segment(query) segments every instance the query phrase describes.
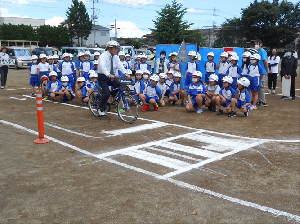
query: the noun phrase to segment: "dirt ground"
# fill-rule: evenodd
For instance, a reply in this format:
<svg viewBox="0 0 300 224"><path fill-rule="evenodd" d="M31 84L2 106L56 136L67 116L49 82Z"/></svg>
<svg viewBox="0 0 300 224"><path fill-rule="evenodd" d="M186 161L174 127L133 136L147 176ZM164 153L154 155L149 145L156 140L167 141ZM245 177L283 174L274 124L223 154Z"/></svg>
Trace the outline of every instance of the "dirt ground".
<svg viewBox="0 0 300 224"><path fill-rule="evenodd" d="M140 112L139 119L133 124L124 124L114 112L105 117L93 117L87 107L82 107L76 98L71 105L43 101L46 138L51 139L50 143L39 145L32 143L37 137L37 120L35 99L29 96L30 91L28 70L23 69L17 70L9 69L8 88L0 91L0 162L1 166L0 181L0 223L260 223L300 223L300 193L299 188L300 172L300 80L296 78L296 101L281 100L281 83L279 78L276 94L266 94L268 107L260 107L255 111L250 111L250 117L243 117L241 111L236 118L229 118L226 113L219 116L205 108L203 114L187 113L184 108L169 105L156 111Z"/></svg>

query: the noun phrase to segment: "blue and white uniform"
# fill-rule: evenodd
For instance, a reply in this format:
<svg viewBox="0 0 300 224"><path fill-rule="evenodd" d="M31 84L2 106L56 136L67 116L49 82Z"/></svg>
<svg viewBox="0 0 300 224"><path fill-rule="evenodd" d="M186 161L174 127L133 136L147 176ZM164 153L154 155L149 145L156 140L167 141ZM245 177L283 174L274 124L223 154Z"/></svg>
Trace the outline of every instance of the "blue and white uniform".
<svg viewBox="0 0 300 224"><path fill-rule="evenodd" d="M192 62L190 60L187 64L187 72L185 82L185 86L189 87L188 86L192 83L192 74L196 71L200 71L200 67L198 63L196 61Z"/></svg>
<svg viewBox="0 0 300 224"><path fill-rule="evenodd" d="M263 71L261 66L259 64L255 65L254 66L251 62L248 69L248 78L250 82L250 84L247 89L250 91L258 91L260 89L261 83L260 75L263 75Z"/></svg>
<svg viewBox="0 0 300 224"><path fill-rule="evenodd" d="M242 71L241 76L246 78L249 79L248 76L248 68L250 67L245 64L243 64L242 67Z"/></svg>
<svg viewBox="0 0 300 224"><path fill-rule="evenodd" d="M56 65L52 63L53 64L49 64L50 73L52 71L58 72L57 71Z"/></svg>
<svg viewBox="0 0 300 224"><path fill-rule="evenodd" d="M39 63L37 68L39 69L39 74L38 79L41 80L41 78L44 74L45 75L49 78L49 64L47 62L43 63L41 62Z"/></svg>
<svg viewBox="0 0 300 224"><path fill-rule="evenodd" d="M225 62L221 61L220 66L218 71L218 75L219 79L218 80L218 84L220 87L223 86L223 82L222 79L227 75L226 73L230 65L230 63L226 60Z"/></svg>
<svg viewBox="0 0 300 224"><path fill-rule="evenodd" d="M62 85L61 88L61 90L67 90L65 89L71 90L70 92L71 96L71 100L73 100L75 97L75 95L72 90L71 84L71 82L70 84L69 81L67 86ZM64 100L67 101L69 100L67 96L64 94L63 97Z"/></svg>
<svg viewBox="0 0 300 224"><path fill-rule="evenodd" d="M170 94L169 97L174 97L173 93L172 95L171 92L177 92L178 90L178 93L174 94L178 97L176 98L179 99L180 89L180 81L179 83L173 82L172 84L171 82L170 88Z"/></svg>
<svg viewBox="0 0 300 224"><path fill-rule="evenodd" d="M75 64L75 69L78 69L79 67L79 75L77 76L81 77L82 75L82 71L81 66L83 61L78 60Z"/></svg>
<svg viewBox="0 0 300 224"><path fill-rule="evenodd" d="M50 90L54 92L58 92L61 88L62 87L62 83L58 80L55 80L54 83L51 79L48 83L47 87L47 91L51 91ZM52 92L48 92L49 97L51 93ZM55 94L55 96L57 96L60 94Z"/></svg>
<svg viewBox="0 0 300 224"><path fill-rule="evenodd" d="M55 65L57 74L57 79L60 80L62 76L61 70L58 69L58 66L61 64L57 61L56 65L55 62L53 64Z"/></svg>
<svg viewBox="0 0 300 224"><path fill-rule="evenodd" d="M214 86L208 85L206 88L208 92L212 93L213 94L219 94L220 90L220 86L218 85L212 85Z"/></svg>
<svg viewBox="0 0 300 224"><path fill-rule="evenodd" d="M136 69L136 70L140 70L144 72L146 70L151 71L151 66L145 62L146 63L140 62L142 63L139 63Z"/></svg>
<svg viewBox="0 0 300 224"><path fill-rule="evenodd" d="M190 84L187 90L187 95L190 95L192 103L195 106L193 107L197 107L198 106L196 100L196 96L199 94L206 94L207 91L205 86L200 82L196 85L194 83ZM206 104L205 103L205 98L203 98L202 105Z"/></svg>
<svg viewBox="0 0 300 224"><path fill-rule="evenodd" d="M174 65L178 62L173 63L175 62L170 61L167 66L167 67L171 66L173 67L172 68L169 68L168 71L173 71L175 75L175 72L179 72L177 71L173 68ZM181 70L181 63L179 63L174 67Z"/></svg>
<svg viewBox="0 0 300 224"><path fill-rule="evenodd" d="M159 101L161 97L161 90L158 86L152 87L151 82L144 90L144 94L146 98L146 102L149 103L150 99L153 99L157 102L155 103L159 103Z"/></svg>
<svg viewBox="0 0 300 224"><path fill-rule="evenodd" d="M165 82L162 84L159 82L158 81L157 86L161 89L161 93L165 95L168 88L168 87Z"/></svg>
<svg viewBox="0 0 300 224"><path fill-rule="evenodd" d="M251 102L250 93L246 90L242 92L241 90L240 92L237 99L237 103L236 107L240 109L243 106L247 103L249 103ZM250 104L246 108L248 111L250 108Z"/></svg>
<svg viewBox="0 0 300 224"><path fill-rule="evenodd" d="M129 69L130 69L130 67L128 61L124 59L122 62L121 60L121 62L126 70ZM119 77L124 77L125 75L125 74L121 72L123 71L118 70L118 73Z"/></svg>
<svg viewBox="0 0 300 224"><path fill-rule="evenodd" d="M83 60L80 68L82 70L83 76L87 82L89 79L89 70L94 70L94 66L92 61L88 60L90 61Z"/></svg>
<svg viewBox="0 0 300 224"><path fill-rule="evenodd" d="M231 86L227 89L223 87L220 89L219 94L221 94L226 100L226 104L224 101L223 104L222 106L227 107L231 104L231 99L235 97L236 92L235 88L234 90Z"/></svg>
<svg viewBox="0 0 300 224"><path fill-rule="evenodd" d="M78 89L82 91L82 99L81 99L83 102L83 99L89 96L88 92L89 88L87 84L85 83L86 84Z"/></svg>
<svg viewBox="0 0 300 224"><path fill-rule="evenodd" d="M205 82L208 83L209 81L209 76L214 73L215 73L216 69L216 65L214 61L207 61L205 64Z"/></svg>
<svg viewBox="0 0 300 224"><path fill-rule="evenodd" d="M31 64L29 68L29 70L31 73L29 84L29 85L34 86L39 86L41 84L41 80L39 80L39 75L38 77L37 72L38 64Z"/></svg>
<svg viewBox="0 0 300 224"><path fill-rule="evenodd" d="M171 81L168 77L165 82L167 86L167 90L165 94L167 96L171 95L170 94L170 87L173 82L174 82L174 78L171 79Z"/></svg>
<svg viewBox="0 0 300 224"><path fill-rule="evenodd" d="M238 65L233 65L229 66L229 67L226 73L227 75L232 77L233 81L231 85L232 88L236 89L237 87L237 80L242 72L242 70L240 66Z"/></svg>
<svg viewBox="0 0 300 224"><path fill-rule="evenodd" d="M140 81L136 80L138 81L136 81L134 86L135 90L132 92L130 93L133 95L140 93L143 93L145 86L143 81L142 80ZM134 98L138 101L140 101L139 96L134 96Z"/></svg>
<svg viewBox="0 0 300 224"><path fill-rule="evenodd" d="M72 63L74 68L73 71L73 77L75 83L77 79L76 74L76 61L75 63L72 59L71 63Z"/></svg>
<svg viewBox="0 0 300 224"><path fill-rule="evenodd" d="M74 68L73 64L69 61L62 61L58 67L62 72L62 76L64 76L64 75L68 77L69 78L69 82L73 88L75 86L75 82L73 78L73 72Z"/></svg>

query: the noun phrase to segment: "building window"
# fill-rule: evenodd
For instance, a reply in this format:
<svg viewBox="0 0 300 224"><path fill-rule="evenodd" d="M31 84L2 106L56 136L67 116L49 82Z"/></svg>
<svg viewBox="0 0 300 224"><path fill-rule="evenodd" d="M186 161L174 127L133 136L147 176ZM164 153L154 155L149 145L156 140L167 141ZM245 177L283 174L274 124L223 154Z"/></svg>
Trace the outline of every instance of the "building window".
<svg viewBox="0 0 300 224"><path fill-rule="evenodd" d="M101 36L106 36L106 32L101 32Z"/></svg>

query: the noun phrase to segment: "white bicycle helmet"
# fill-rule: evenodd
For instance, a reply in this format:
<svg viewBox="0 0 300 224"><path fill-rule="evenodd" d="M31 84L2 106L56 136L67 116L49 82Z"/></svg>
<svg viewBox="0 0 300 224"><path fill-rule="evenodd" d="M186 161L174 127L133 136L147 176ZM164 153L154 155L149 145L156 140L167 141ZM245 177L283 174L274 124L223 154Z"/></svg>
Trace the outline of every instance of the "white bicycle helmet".
<svg viewBox="0 0 300 224"><path fill-rule="evenodd" d="M51 71L49 74L49 77L53 76L57 76L57 73L55 71Z"/></svg>
<svg viewBox="0 0 300 224"><path fill-rule="evenodd" d="M161 73L160 72L159 77L162 78L166 79L167 75L165 73Z"/></svg>
<svg viewBox="0 0 300 224"><path fill-rule="evenodd" d="M214 57L214 53L213 52L209 52L207 55L207 56L211 56Z"/></svg>
<svg viewBox="0 0 300 224"><path fill-rule="evenodd" d="M142 70L138 70L137 69L136 74L143 74L143 71Z"/></svg>
<svg viewBox="0 0 300 224"><path fill-rule="evenodd" d="M42 58L46 58L48 57L44 54L40 54L39 58L42 59Z"/></svg>
<svg viewBox="0 0 300 224"><path fill-rule="evenodd" d="M259 60L261 59L261 56L258 54L257 53L253 54L251 57L250 55L250 59L254 59Z"/></svg>
<svg viewBox="0 0 300 224"><path fill-rule="evenodd" d="M120 47L120 44L116 41L109 41L106 46L107 48L116 47Z"/></svg>
<svg viewBox="0 0 300 224"><path fill-rule="evenodd" d="M250 82L247 78L243 77L241 79L237 80L237 83L243 86L248 87L250 84Z"/></svg>
<svg viewBox="0 0 300 224"><path fill-rule="evenodd" d="M243 58L247 58L251 56L251 53L248 51L247 51L243 53L242 56Z"/></svg>
<svg viewBox="0 0 300 224"><path fill-rule="evenodd" d="M173 56L177 56L177 52L173 52L172 51L171 56L175 55Z"/></svg>
<svg viewBox="0 0 300 224"><path fill-rule="evenodd" d="M98 78L98 74L93 70L89 70L89 78Z"/></svg>
<svg viewBox="0 0 300 224"><path fill-rule="evenodd" d="M143 54L142 56L141 54L141 58L146 58L147 60L147 56Z"/></svg>
<svg viewBox="0 0 300 224"><path fill-rule="evenodd" d="M77 82L85 82L86 81L84 77L78 77Z"/></svg>
<svg viewBox="0 0 300 224"><path fill-rule="evenodd" d="M132 57L128 54L126 54L125 57Z"/></svg>
<svg viewBox="0 0 300 224"><path fill-rule="evenodd" d="M218 82L218 78L219 79L217 75L215 74L211 74L209 77L209 81L214 81Z"/></svg>
<svg viewBox="0 0 300 224"><path fill-rule="evenodd" d="M196 51L189 51L188 56L195 56L195 58L197 54Z"/></svg>
<svg viewBox="0 0 300 224"><path fill-rule="evenodd" d="M169 74L174 74L174 71L172 70L170 70L166 73Z"/></svg>
<svg viewBox="0 0 300 224"><path fill-rule="evenodd" d="M59 59L59 56L56 54L54 54L53 57L53 59Z"/></svg>
<svg viewBox="0 0 300 224"><path fill-rule="evenodd" d="M229 58L228 57L228 53L226 52L222 52L220 56L221 57Z"/></svg>
<svg viewBox="0 0 300 224"><path fill-rule="evenodd" d="M125 56L125 52L124 51L120 51L118 54L118 56Z"/></svg>
<svg viewBox="0 0 300 224"><path fill-rule="evenodd" d="M64 53L62 56L62 58L69 57L70 57L68 53Z"/></svg>
<svg viewBox="0 0 300 224"><path fill-rule="evenodd" d="M194 71L192 75L192 77L197 77L202 78L202 73L199 71Z"/></svg>
<svg viewBox="0 0 300 224"><path fill-rule="evenodd" d="M85 51L84 54L85 57L86 55L89 56L91 55L89 51Z"/></svg>
<svg viewBox="0 0 300 224"><path fill-rule="evenodd" d="M228 83L232 84L233 80L234 79L230 76L227 76L223 77L222 81L224 82L228 82Z"/></svg>
<svg viewBox="0 0 300 224"><path fill-rule="evenodd" d="M32 55L31 59L33 60L37 60L39 58L35 55Z"/></svg>
<svg viewBox="0 0 300 224"><path fill-rule="evenodd" d="M79 52L78 55L78 57L84 56L84 53L83 52Z"/></svg>
<svg viewBox="0 0 300 224"><path fill-rule="evenodd" d="M63 82L68 82L69 80L70 79L66 76L62 76L60 81Z"/></svg>
<svg viewBox="0 0 300 224"><path fill-rule="evenodd" d="M181 73L179 72L175 72L174 77L178 77L181 78Z"/></svg>
<svg viewBox="0 0 300 224"><path fill-rule="evenodd" d="M150 80L158 82L159 80L159 79L158 75L154 75L150 77Z"/></svg>
<svg viewBox="0 0 300 224"><path fill-rule="evenodd" d="M150 71L148 70L144 70L143 73L144 75L145 73L149 75L150 73Z"/></svg>
<svg viewBox="0 0 300 224"><path fill-rule="evenodd" d="M94 52L94 56L100 56L100 52Z"/></svg>
<svg viewBox="0 0 300 224"><path fill-rule="evenodd" d="M126 74L131 75L132 75L132 71L129 69L127 69L126 72Z"/></svg>
<svg viewBox="0 0 300 224"><path fill-rule="evenodd" d="M239 57L236 55L232 55L231 58L231 62L232 60L239 61Z"/></svg>
<svg viewBox="0 0 300 224"><path fill-rule="evenodd" d="M45 75L44 74L41 78L41 80L49 80L49 78Z"/></svg>

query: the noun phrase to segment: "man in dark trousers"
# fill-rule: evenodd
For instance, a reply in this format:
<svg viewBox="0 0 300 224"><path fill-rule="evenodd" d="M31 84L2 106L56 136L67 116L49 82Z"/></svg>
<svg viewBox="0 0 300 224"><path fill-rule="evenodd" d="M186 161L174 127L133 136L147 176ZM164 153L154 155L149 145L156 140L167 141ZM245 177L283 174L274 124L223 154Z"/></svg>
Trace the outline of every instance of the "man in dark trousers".
<svg viewBox="0 0 300 224"><path fill-rule="evenodd" d="M100 116L102 116L106 115L105 108L106 103L109 98L110 94L109 86L111 86L115 88L120 86L119 80L114 77L119 75L118 74L117 70L120 70L126 76L128 76L127 71L124 67L119 58L117 55L119 46L120 46L118 42L116 41L109 41L106 47L106 51L102 54L100 56L98 60L98 73L99 71L98 79L100 86L102 89L102 98L99 107L98 111ZM113 91L112 93L113 97L115 95L117 91Z"/></svg>

